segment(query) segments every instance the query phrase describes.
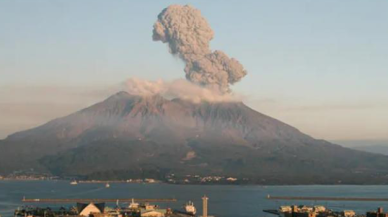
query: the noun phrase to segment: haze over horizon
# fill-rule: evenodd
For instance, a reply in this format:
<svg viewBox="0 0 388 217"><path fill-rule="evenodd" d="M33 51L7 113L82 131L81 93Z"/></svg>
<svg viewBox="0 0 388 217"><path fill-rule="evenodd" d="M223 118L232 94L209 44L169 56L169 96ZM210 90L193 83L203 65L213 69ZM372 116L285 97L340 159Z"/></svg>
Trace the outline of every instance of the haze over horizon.
<svg viewBox="0 0 388 217"><path fill-rule="evenodd" d="M335 1L315 2L304 0L285 2L247 1L243 4L215 1L168 1L116 2L100 0L96 1L42 1L30 2L17 0L0 2L0 25L3 31L0 37L0 114L0 139L12 133L40 125L54 118L61 117L98 102L115 93L115 87L129 78L136 77L153 80L161 79L169 81L182 78L184 65L179 59L172 58L165 44L152 42L152 26L158 13L170 4L190 4L201 10L215 33L210 47L222 50L242 63L249 73L240 83L230 86L233 91L243 95L245 103L257 110L298 128L303 132L319 139L334 140L388 140L388 94L388 41L388 1Z"/></svg>

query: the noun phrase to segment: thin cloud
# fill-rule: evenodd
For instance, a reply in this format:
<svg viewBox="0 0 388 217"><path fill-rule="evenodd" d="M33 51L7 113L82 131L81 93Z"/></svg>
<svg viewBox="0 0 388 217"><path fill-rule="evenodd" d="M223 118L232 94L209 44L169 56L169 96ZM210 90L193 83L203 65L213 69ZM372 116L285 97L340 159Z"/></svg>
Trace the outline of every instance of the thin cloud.
<svg viewBox="0 0 388 217"><path fill-rule="evenodd" d="M363 103L353 103L333 104L316 105L312 106L297 106L285 108L284 110L293 111L317 112L325 111L342 110L358 110L373 109L377 109L388 108L388 103L380 103L382 102L376 103L369 103L365 102Z"/></svg>

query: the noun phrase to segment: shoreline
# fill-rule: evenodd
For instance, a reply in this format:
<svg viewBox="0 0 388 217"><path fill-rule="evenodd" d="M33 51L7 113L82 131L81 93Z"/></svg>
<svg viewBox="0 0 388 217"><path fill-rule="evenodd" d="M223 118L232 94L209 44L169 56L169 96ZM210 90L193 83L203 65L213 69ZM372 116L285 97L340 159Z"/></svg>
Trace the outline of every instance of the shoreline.
<svg viewBox="0 0 388 217"><path fill-rule="evenodd" d="M387 186L388 184L348 184L344 183L338 184L321 184L317 183L313 184L244 184L230 183L226 184L222 183L173 183L165 182L161 181L152 183L144 182L129 182L121 180L93 180L91 181L86 180L82 181L78 181L78 185L97 184L104 184L108 183L112 184L148 184L152 185L159 184L167 185L186 186L232 186L251 187L255 187L255 186L264 188L269 187L295 187L302 186L311 187L320 186L324 187L337 186L374 186L378 187L383 186ZM70 179L29 179L31 180L25 179L0 179L0 183L3 182L69 182L69 186L71 181Z"/></svg>

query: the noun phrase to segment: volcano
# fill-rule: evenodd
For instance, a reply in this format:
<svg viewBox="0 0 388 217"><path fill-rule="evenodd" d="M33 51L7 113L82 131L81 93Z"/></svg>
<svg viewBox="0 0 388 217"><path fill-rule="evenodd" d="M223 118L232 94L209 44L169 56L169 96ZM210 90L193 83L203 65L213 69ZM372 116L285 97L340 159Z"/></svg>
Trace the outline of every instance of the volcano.
<svg viewBox="0 0 388 217"><path fill-rule="evenodd" d="M65 117L53 120L39 127L13 134L0 142L0 174L7 174L17 171L35 171L48 173L64 177L75 176L87 179L111 179L152 178L165 179L173 174L177 176L215 176L236 177L249 183L270 184L333 184L337 183L358 184L377 184L388 183L388 157L349 149L321 140L317 140L284 123L253 110L240 102L207 102L195 103L180 99L168 100L159 95L149 96L139 96L131 95L126 92L119 92L104 101Z"/></svg>

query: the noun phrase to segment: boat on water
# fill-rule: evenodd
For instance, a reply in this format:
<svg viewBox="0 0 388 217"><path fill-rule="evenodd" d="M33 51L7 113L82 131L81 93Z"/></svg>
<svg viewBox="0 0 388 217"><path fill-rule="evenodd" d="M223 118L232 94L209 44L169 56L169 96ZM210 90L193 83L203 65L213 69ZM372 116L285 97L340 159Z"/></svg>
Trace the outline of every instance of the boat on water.
<svg viewBox="0 0 388 217"><path fill-rule="evenodd" d="M106 183L105 187L108 188L110 188L110 184L108 183Z"/></svg>
<svg viewBox="0 0 388 217"><path fill-rule="evenodd" d="M186 203L185 207L184 207L186 212L194 215L196 214L196 209L193 202L192 201L188 201L190 202Z"/></svg>
<svg viewBox="0 0 388 217"><path fill-rule="evenodd" d="M133 198L132 201L129 205L130 210L131 209L135 209L139 208L140 204L135 202Z"/></svg>
<svg viewBox="0 0 388 217"><path fill-rule="evenodd" d="M174 210L173 213L175 213L177 217L194 217L196 216L196 212L197 212L193 202L190 201L183 206L183 210Z"/></svg>
<svg viewBox="0 0 388 217"><path fill-rule="evenodd" d="M77 185L79 183L75 180L74 180L70 182L70 185Z"/></svg>

